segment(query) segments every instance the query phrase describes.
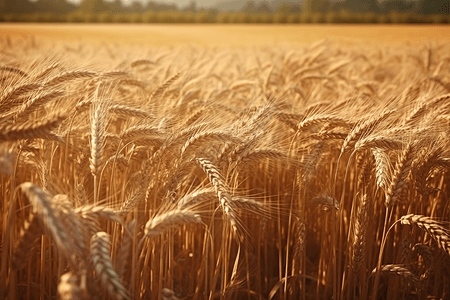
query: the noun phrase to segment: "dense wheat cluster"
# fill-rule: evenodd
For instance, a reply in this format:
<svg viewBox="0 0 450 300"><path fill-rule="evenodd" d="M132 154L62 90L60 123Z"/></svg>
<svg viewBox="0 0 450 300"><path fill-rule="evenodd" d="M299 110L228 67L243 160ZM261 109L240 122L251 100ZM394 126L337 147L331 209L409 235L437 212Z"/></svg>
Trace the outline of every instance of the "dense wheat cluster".
<svg viewBox="0 0 450 300"><path fill-rule="evenodd" d="M0 40L0 120L1 242L0 299L381 299L448 299L450 295L450 236L449 221L450 115L450 43L380 46L322 41L311 45L244 48L157 48L82 44L49 47L30 38L21 40Z"/></svg>

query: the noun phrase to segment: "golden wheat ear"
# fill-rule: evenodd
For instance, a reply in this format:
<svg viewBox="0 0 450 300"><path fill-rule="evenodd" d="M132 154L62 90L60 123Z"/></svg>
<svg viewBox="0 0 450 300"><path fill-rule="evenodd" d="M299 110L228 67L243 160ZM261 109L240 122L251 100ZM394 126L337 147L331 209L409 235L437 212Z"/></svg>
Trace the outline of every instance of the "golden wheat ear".
<svg viewBox="0 0 450 300"><path fill-rule="evenodd" d="M0 141L15 141L21 139L27 139L40 138L52 140L56 139L58 141L62 142L62 140L57 138L59 137L50 132L55 129L66 119L66 115L61 112L48 117L46 120L39 122L27 122L27 123L10 126L6 126L0 129Z"/></svg>
<svg viewBox="0 0 450 300"><path fill-rule="evenodd" d="M87 232L83 230L82 222L78 217L73 210L72 203L67 201L64 197L54 197L48 192L29 182L20 184L21 191L27 198L31 204L33 213L37 214L41 225L44 231L52 237L59 252L75 265L78 265L78 261L83 258L87 252L86 237Z"/></svg>
<svg viewBox="0 0 450 300"><path fill-rule="evenodd" d="M217 167L210 161L206 159L201 158L197 158L196 161L203 170L207 175L211 184L212 184L219 199L219 202L223 210L225 216L229 221L231 225L233 232L238 239L238 240L243 241L243 236L235 210L235 205L233 204L231 196L228 192L228 188L223 179Z"/></svg>
<svg viewBox="0 0 450 300"><path fill-rule="evenodd" d="M438 243L439 247L445 251L450 255L450 231L448 228L444 227L444 223L436 220L427 216L410 214L409 215L405 215L400 218L400 223L404 225L413 225L425 231Z"/></svg>
<svg viewBox="0 0 450 300"><path fill-rule="evenodd" d="M395 274L417 285L420 285L420 281L418 277L407 267L411 267L407 265L393 264L382 265L380 271L385 274ZM375 274L376 270L375 268L372 272L372 274Z"/></svg>
<svg viewBox="0 0 450 300"><path fill-rule="evenodd" d="M90 250L91 248L91 259L92 263L97 275L100 279L100 281L108 293L111 298L119 300L124 299L130 299L129 295L125 288L122 284L119 276L115 270L113 266L111 258L109 253L109 249L111 244L110 237L107 233L103 232L98 232L92 236Z"/></svg>
<svg viewBox="0 0 450 300"><path fill-rule="evenodd" d="M166 230L172 227L176 227L184 224L193 223L202 223L201 216L188 209L181 210L177 209L176 210L170 211L166 213L161 214L151 219L146 223L144 231L144 236L150 238L155 237L161 234Z"/></svg>

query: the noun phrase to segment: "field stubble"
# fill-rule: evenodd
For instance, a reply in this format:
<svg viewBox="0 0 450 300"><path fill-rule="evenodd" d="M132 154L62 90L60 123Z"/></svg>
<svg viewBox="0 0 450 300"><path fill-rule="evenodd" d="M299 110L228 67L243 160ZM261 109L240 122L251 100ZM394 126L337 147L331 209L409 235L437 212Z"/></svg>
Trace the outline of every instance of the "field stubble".
<svg viewBox="0 0 450 300"><path fill-rule="evenodd" d="M349 45L325 40L302 46L288 46L241 48L184 46L173 48L77 44L49 48L35 39L1 39L0 149L1 215L0 299L296 299L412 299L445 298L449 296L450 242L448 199L450 97L449 42L369 47L361 43Z"/></svg>

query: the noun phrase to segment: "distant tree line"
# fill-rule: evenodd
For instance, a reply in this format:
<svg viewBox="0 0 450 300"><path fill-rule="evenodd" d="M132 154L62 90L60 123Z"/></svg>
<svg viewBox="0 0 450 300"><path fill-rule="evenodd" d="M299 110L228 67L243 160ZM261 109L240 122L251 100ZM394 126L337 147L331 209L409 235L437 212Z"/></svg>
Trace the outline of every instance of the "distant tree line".
<svg viewBox="0 0 450 300"><path fill-rule="evenodd" d="M266 2L258 3L254 1L247 1L240 11L220 13L215 9L207 9L199 8L194 0L181 9L176 4L169 4L153 1L149 1L145 4L135 1L130 5L124 6L120 0L84 0L77 6L63 0L39 0L35 1L23 0L0 0L0 20L10 22L18 21L31 22L135 22L154 23L158 22L167 23L267 23L355 23L359 22L366 23L450 23L450 0L385 0L381 3L376 0L345 0L340 2L327 0L310 0L283 2L279 1L273 6Z"/></svg>

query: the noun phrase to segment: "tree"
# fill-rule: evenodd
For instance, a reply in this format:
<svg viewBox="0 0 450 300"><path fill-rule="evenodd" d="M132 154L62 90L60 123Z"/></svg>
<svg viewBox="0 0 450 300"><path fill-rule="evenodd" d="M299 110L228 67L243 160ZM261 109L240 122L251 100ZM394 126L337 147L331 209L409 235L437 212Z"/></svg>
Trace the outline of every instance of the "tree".
<svg viewBox="0 0 450 300"><path fill-rule="evenodd" d="M64 0L40 0L36 2L35 1L34 5L37 12L48 12L58 14L62 14L70 12L75 10L76 6L72 4L70 4Z"/></svg>
<svg viewBox="0 0 450 300"><path fill-rule="evenodd" d="M254 13L256 10L256 5L254 1L247 1L243 8L242 7L241 12L248 13Z"/></svg>
<svg viewBox="0 0 450 300"><path fill-rule="evenodd" d="M267 2L263 2L261 3L256 7L255 11L258 13L268 13L268 14L273 12L271 7L270 6Z"/></svg>
<svg viewBox="0 0 450 300"><path fill-rule="evenodd" d="M193 12L193 13L197 12L197 4L195 0L192 1L182 10L188 12Z"/></svg>
<svg viewBox="0 0 450 300"><path fill-rule="evenodd" d="M278 13L287 14L292 12L292 7L289 3L281 2L277 4L275 8L275 12Z"/></svg>
<svg viewBox="0 0 450 300"><path fill-rule="evenodd" d="M304 0L303 3L302 8L302 12L305 13L318 13L316 12L322 13L326 13L330 8L330 2L327 0Z"/></svg>
<svg viewBox="0 0 450 300"><path fill-rule="evenodd" d="M377 0L367 0L363 1L359 0L344 0L346 1L342 4L344 9L354 13L379 13L380 11L379 5Z"/></svg>
<svg viewBox="0 0 450 300"><path fill-rule="evenodd" d="M33 12L33 8L34 4L26 0L3 0L2 12L9 13L26 13Z"/></svg>
<svg viewBox="0 0 450 300"><path fill-rule="evenodd" d="M416 7L415 11L418 13L423 14L449 14L450 12L450 1L446 0L419 0Z"/></svg>
<svg viewBox="0 0 450 300"><path fill-rule="evenodd" d="M112 0L114 1L104 2L104 4L106 7L106 9L105 10L112 13L120 13L123 9L123 7L120 1L118 0Z"/></svg>
<svg viewBox="0 0 450 300"><path fill-rule="evenodd" d="M104 0L83 0L80 5L78 9L80 11L86 13L96 13L103 12L108 10L108 6L102 1Z"/></svg>
<svg viewBox="0 0 450 300"><path fill-rule="evenodd" d="M144 7L143 7L142 3L138 2L134 2L129 6L127 7L126 12L131 13L142 13L144 11Z"/></svg>
<svg viewBox="0 0 450 300"><path fill-rule="evenodd" d="M382 7L382 12L384 13L388 13L392 11L401 12L413 11L413 3L412 1L400 0L387 0L383 2Z"/></svg>

